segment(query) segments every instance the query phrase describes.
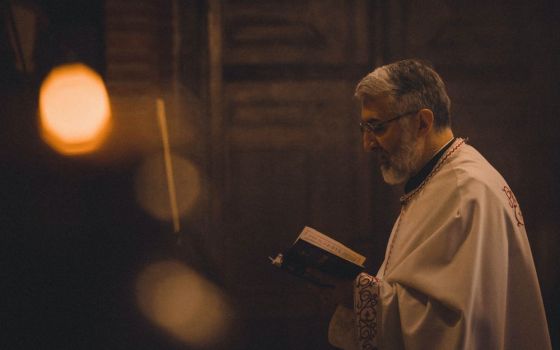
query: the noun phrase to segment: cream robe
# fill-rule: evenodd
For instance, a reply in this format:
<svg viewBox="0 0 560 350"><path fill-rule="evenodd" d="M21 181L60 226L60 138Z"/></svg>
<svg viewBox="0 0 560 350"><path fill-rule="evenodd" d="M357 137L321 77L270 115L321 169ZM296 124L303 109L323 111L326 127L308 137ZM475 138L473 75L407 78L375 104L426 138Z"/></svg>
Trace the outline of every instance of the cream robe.
<svg viewBox="0 0 560 350"><path fill-rule="evenodd" d="M520 209L514 196L504 179L475 149L458 139L446 152L418 190L402 198L402 210L391 234L384 262L376 277L362 273L356 280L354 299L354 312L339 306L332 319L329 329L329 341L335 346L346 349L550 349L551 345L538 281Z"/></svg>

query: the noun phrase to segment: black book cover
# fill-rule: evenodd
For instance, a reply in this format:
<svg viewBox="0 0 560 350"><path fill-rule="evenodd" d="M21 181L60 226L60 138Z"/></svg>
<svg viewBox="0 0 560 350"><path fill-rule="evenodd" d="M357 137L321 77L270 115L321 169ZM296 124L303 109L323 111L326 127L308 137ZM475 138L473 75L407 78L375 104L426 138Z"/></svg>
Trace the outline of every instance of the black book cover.
<svg viewBox="0 0 560 350"><path fill-rule="evenodd" d="M292 246L288 248L285 252L278 254L276 258L270 258L272 264L297 276L305 279L320 286L329 286L329 284L322 281L310 271L314 269L338 278L354 279L364 269L363 262L365 258L329 237L313 229L306 227Z"/></svg>

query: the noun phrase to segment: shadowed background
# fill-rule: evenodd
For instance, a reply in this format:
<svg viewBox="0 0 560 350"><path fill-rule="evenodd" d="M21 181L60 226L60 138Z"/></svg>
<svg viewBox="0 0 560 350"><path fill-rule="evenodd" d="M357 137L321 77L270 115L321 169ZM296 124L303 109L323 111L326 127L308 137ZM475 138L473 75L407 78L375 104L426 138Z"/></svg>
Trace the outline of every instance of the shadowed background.
<svg viewBox="0 0 560 350"><path fill-rule="evenodd" d="M0 210L3 284L2 319L5 348L154 349L331 349L326 340L328 320L335 306L316 297L315 289L271 267L267 258L288 246L306 224L326 233L368 256L367 269L374 273L382 260L391 226L398 213L401 189L384 186L374 161L362 152L358 121L359 110L352 97L356 82L375 67L401 58L414 57L430 60L449 86L455 135L467 138L504 176L520 201L540 280L553 343L559 349L558 331L560 286L558 222L560 159L558 34L559 5L552 1L374 1L360 0L338 1L149 0L91 1L2 1L0 147L2 197ZM101 148L90 154L64 157L42 141L37 120L39 86L49 71L58 64L83 61L100 74L106 83L112 107L112 130ZM164 100L180 218L180 232L174 232L155 99ZM183 329L200 329L196 334Z"/></svg>

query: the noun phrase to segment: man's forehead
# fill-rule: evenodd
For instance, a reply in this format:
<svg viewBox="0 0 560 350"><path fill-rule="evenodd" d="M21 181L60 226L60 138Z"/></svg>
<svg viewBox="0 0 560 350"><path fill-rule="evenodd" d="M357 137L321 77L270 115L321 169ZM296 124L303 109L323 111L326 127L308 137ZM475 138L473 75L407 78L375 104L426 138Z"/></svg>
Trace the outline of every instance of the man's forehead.
<svg viewBox="0 0 560 350"><path fill-rule="evenodd" d="M389 114L392 104L393 100L391 96L385 95L374 97L367 97L363 98L361 102L362 112L362 117L366 119L379 119Z"/></svg>

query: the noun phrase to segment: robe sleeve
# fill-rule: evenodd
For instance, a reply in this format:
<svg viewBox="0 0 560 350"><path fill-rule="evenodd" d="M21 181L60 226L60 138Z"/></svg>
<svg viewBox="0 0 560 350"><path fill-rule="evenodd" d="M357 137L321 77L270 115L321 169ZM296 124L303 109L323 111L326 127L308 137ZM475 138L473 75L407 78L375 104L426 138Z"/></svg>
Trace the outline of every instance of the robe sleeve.
<svg viewBox="0 0 560 350"><path fill-rule="evenodd" d="M359 276L355 290L355 324L357 331L357 337L358 349L425 349L429 348L440 349L462 348L460 344L462 339L461 330L454 327L461 318L461 312L443 305L439 301L421 293L407 288L399 284L387 283L373 276L364 273Z"/></svg>
<svg viewBox="0 0 560 350"><path fill-rule="evenodd" d="M379 329L378 323L381 309L379 305L380 280L374 276L369 275L365 273L362 273L357 277L354 292L354 302L355 320L357 332L357 340L359 349L378 349Z"/></svg>
<svg viewBox="0 0 560 350"><path fill-rule="evenodd" d="M378 316L379 288L379 280L375 277L365 273L361 273L355 280L354 291L354 309L352 310L340 305L337 308L329 324L329 341L331 345L344 350L365 349L377 349L378 326L377 328Z"/></svg>
<svg viewBox="0 0 560 350"><path fill-rule="evenodd" d="M328 339L330 344L340 349L347 350L358 350L359 348L357 342L355 323L356 318L353 310L339 304L330 322L328 332Z"/></svg>

